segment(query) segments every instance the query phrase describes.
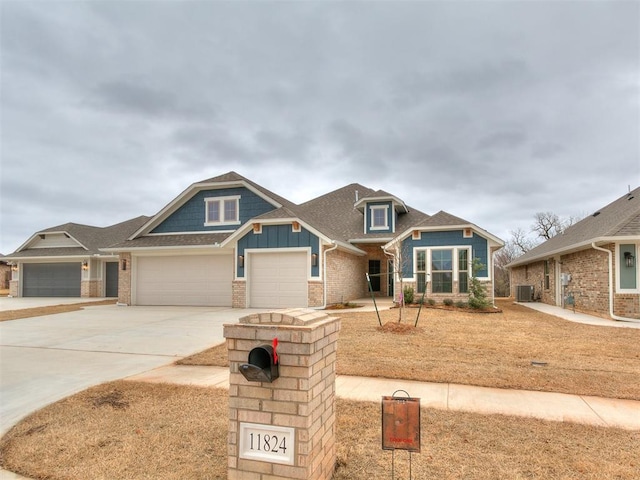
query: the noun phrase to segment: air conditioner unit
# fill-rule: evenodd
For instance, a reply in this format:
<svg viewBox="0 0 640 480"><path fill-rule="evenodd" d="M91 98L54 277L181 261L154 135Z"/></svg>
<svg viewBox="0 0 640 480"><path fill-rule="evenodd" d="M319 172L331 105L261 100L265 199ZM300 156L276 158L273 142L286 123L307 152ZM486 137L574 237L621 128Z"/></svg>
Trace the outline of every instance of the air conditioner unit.
<svg viewBox="0 0 640 480"><path fill-rule="evenodd" d="M531 285L520 285L516 287L516 294L517 302L532 302L534 295L534 287Z"/></svg>

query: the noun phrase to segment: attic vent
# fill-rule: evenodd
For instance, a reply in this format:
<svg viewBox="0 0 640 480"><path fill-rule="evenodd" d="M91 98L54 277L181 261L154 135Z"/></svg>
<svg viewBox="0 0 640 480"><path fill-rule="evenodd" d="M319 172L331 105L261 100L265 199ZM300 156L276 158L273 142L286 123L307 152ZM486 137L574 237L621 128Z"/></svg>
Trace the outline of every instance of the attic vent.
<svg viewBox="0 0 640 480"><path fill-rule="evenodd" d="M473 233L472 229L468 228L465 228L463 232L463 238L471 238L473 237Z"/></svg>
<svg viewBox="0 0 640 480"><path fill-rule="evenodd" d="M596 212L591 216L596 217L599 215L600 215L601 212L599 211L597 212Z"/></svg>
<svg viewBox="0 0 640 480"><path fill-rule="evenodd" d="M630 200L634 199L634 196L629 196L628 200Z"/></svg>

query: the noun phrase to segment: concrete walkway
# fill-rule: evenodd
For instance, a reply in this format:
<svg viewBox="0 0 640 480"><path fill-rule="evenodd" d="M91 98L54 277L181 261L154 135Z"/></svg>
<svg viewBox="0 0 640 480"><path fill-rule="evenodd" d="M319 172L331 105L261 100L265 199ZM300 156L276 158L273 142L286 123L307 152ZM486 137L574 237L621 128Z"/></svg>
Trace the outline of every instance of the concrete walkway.
<svg viewBox="0 0 640 480"><path fill-rule="evenodd" d="M338 397L352 400L380 402L382 396L393 395L396 390L405 390L411 397L421 398L421 406L443 410L472 412L484 414L498 414L537 418L553 421L579 423L603 427L613 427L631 430L640 430L640 401L613 399L557 393L501 389L463 385L339 375L336 380L336 393ZM170 365L126 378L126 380L225 388L229 386L229 370L225 367L211 367Z"/></svg>

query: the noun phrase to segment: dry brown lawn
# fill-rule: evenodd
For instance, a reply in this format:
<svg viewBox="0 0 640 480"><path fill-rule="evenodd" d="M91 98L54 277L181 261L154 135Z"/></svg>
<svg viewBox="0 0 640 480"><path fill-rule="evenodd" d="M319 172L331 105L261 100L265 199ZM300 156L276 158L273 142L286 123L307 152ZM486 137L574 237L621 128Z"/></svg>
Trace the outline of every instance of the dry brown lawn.
<svg viewBox="0 0 640 480"><path fill-rule="evenodd" d="M87 302L72 304L66 304L29 308L25 309L1 311L0 314L0 322L4 321L43 316L80 310L88 306L111 305L116 303L117 299L107 299L107 300L91 302Z"/></svg>
<svg viewBox="0 0 640 480"><path fill-rule="evenodd" d="M640 329L598 327L570 322L502 300L498 302L501 313L470 313L427 308L422 310L417 328L413 330L417 309L407 309L402 325L409 327L406 333L393 333L380 328L375 312L331 312L342 319L338 347L337 374L366 376L556 392L640 400ZM183 360L180 364L228 366L226 345L224 344ZM381 312L382 324L398 321L398 309ZM532 361L546 362L546 367L533 366Z"/></svg>
<svg viewBox="0 0 640 480"><path fill-rule="evenodd" d="M227 432L228 403L226 390L121 381L98 386L54 404L32 415L13 429L0 443L0 460L3 467L37 479L60 480L113 480L126 479L201 480L226 478ZM601 479L638 480L640 471L640 432L518 418L447 412L423 408L421 417L422 452L412 455L412 478L492 480L501 479ZM337 400L337 467L334 480L391 479L391 452L381 450L380 404ZM395 455L395 479L408 479L408 453L399 450Z"/></svg>

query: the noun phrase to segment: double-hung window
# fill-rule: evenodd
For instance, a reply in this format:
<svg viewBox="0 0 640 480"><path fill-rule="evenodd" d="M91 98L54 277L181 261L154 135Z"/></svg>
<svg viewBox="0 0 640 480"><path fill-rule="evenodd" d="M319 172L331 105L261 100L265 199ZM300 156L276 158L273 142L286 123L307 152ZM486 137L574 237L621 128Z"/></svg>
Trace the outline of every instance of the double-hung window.
<svg viewBox="0 0 640 480"><path fill-rule="evenodd" d="M239 216L239 196L234 196L230 197L214 197L205 199L205 226L236 225L240 223Z"/></svg>
<svg viewBox="0 0 640 480"><path fill-rule="evenodd" d="M470 248L431 248L416 251L416 265L417 291L421 293L425 292L428 277L431 283L431 293L453 293L454 279L457 279L458 284L457 293L468 293L469 289L470 261ZM453 261L457 258L457 262Z"/></svg>
<svg viewBox="0 0 640 480"><path fill-rule="evenodd" d="M389 228L388 219L388 206L371 206L371 230L386 230Z"/></svg>
<svg viewBox="0 0 640 480"><path fill-rule="evenodd" d="M431 251L431 269L432 293L452 293L453 287L453 250L449 249L439 249Z"/></svg>
<svg viewBox="0 0 640 480"><path fill-rule="evenodd" d="M459 293L468 293L469 263L469 250L465 249L459 249L458 252L458 269Z"/></svg>

